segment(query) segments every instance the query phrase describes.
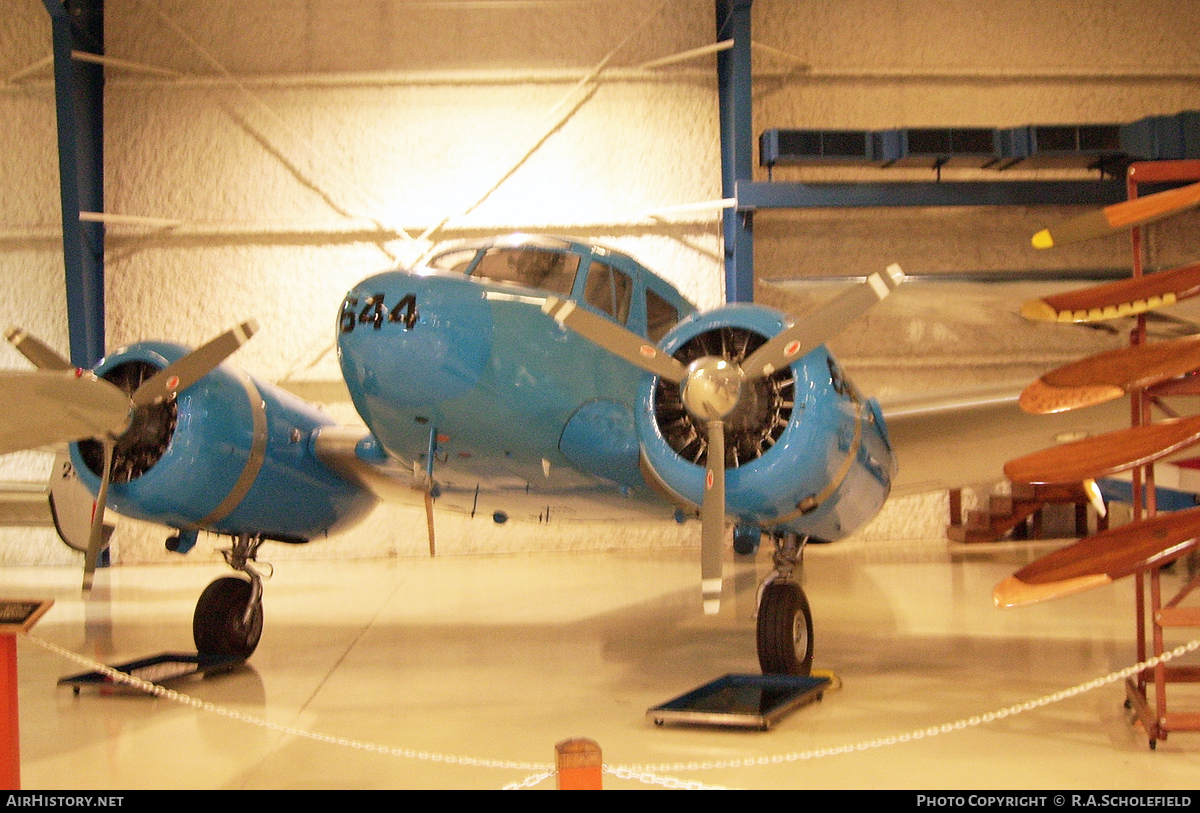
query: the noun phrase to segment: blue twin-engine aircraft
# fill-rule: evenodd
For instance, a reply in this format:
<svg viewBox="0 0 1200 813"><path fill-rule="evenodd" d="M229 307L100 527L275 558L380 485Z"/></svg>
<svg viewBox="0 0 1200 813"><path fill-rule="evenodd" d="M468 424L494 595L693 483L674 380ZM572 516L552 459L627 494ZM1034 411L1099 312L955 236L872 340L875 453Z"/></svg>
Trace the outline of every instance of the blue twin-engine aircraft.
<svg viewBox="0 0 1200 813"><path fill-rule="evenodd" d="M448 247L414 268L370 276L346 295L337 320L339 358L345 381L367 431L339 427L318 410L224 362L255 330L248 322L193 351L174 344L145 341L113 352L92 370L76 369L46 345L14 327L8 339L39 369L0 377L0 407L12 418L0 431L0 452L70 442L70 462L96 501L85 560L85 586L89 586L102 546L104 508L178 529L167 548L186 553L201 530L233 537L227 560L240 575L217 579L201 595L194 616L195 643L201 654L250 656L262 630L262 579L254 564L262 540L303 543L347 528L365 516L379 498L400 499L505 519L701 518L702 600L710 613L719 607L724 531L733 524L735 549L753 549L764 532L775 544L775 568L760 591L757 637L761 667L768 673L807 674L812 661L812 618L795 573L805 541L845 538L876 514L892 489L897 463L879 405L856 391L823 342L892 291L904 278L898 266L870 275L800 320L753 303L729 305L701 314L675 288L621 252L559 238L518 236ZM919 442L925 433L902 428L923 414L952 425L961 403L900 413L901 431Z"/></svg>

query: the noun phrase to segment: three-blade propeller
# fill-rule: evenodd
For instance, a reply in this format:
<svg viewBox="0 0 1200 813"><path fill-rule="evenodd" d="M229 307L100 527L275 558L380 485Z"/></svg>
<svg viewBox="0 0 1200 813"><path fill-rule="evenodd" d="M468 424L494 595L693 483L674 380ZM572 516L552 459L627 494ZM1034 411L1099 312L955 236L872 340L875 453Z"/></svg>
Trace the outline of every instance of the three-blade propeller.
<svg viewBox="0 0 1200 813"><path fill-rule="evenodd" d="M131 425L136 411L177 395L207 375L251 337L258 325L252 321L240 324L159 371L130 394L89 371L74 368L57 353L19 328L8 328L5 336L38 370L0 373L0 408L13 417L0 432L0 453L92 438L102 443L102 470L85 559L83 590L90 590L103 542L103 520L112 473L113 454L118 441Z"/></svg>
<svg viewBox="0 0 1200 813"><path fill-rule="evenodd" d="M725 482L725 420L737 407L748 385L803 358L895 289L905 279L901 268L893 263L883 274L875 273L767 341L739 364L733 359L705 356L685 365L625 327L578 306L575 302L549 297L541 309L559 323L616 356L645 371L678 385L686 410L706 427L708 446L701 514L702 532L701 573L704 608L709 615L719 611L722 582L722 549L726 517Z"/></svg>

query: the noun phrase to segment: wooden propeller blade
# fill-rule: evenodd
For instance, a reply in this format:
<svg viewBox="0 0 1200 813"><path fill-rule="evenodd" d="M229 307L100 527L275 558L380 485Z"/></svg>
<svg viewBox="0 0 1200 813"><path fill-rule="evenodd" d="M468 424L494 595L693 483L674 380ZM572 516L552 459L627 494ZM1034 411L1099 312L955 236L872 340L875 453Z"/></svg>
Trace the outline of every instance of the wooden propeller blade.
<svg viewBox="0 0 1200 813"><path fill-rule="evenodd" d="M1069 323L1090 323L1137 315L1176 303L1200 294L1200 262L1186 266L1133 278L1026 301L1021 308L1021 315L1029 320Z"/></svg>
<svg viewBox="0 0 1200 813"><path fill-rule="evenodd" d="M1195 543L1200 534L1200 507L1167 513L1096 534L1041 558L1030 564L996 586L992 595L998 607L1021 606L1075 593L1106 584L1144 569L1157 566L1179 556Z"/></svg>
<svg viewBox="0 0 1200 813"><path fill-rule="evenodd" d="M873 273L863 282L845 291L775 336L752 353L741 365L747 380L753 380L770 375L775 371L784 368L830 339L850 323L886 297L904 281L905 276L899 264L891 264L882 274Z"/></svg>
<svg viewBox="0 0 1200 813"><path fill-rule="evenodd" d="M1091 356L1048 372L1024 389L1018 401L1023 410L1032 414L1050 414L1107 402L1123 396L1135 389L1145 389L1180 377L1200 368L1200 334L1177 339L1133 346Z"/></svg>
<svg viewBox="0 0 1200 813"><path fill-rule="evenodd" d="M1053 246L1106 236L1118 231L1159 221L1186 210L1200 205L1200 182L1190 185L1114 204L1069 220L1036 233L1031 241L1035 248L1049 248Z"/></svg>
<svg viewBox="0 0 1200 813"><path fill-rule="evenodd" d="M1158 398L1172 396L1195 396L1200 395L1200 375L1194 374L1189 374L1181 377L1156 384L1148 388L1146 392L1151 397Z"/></svg>
<svg viewBox="0 0 1200 813"><path fill-rule="evenodd" d="M1060 445L1009 461L1004 467L1005 475L1014 482L1043 484L1074 483L1100 478L1140 465L1146 464L1200 441L1200 416L1191 416L1107 433Z"/></svg>

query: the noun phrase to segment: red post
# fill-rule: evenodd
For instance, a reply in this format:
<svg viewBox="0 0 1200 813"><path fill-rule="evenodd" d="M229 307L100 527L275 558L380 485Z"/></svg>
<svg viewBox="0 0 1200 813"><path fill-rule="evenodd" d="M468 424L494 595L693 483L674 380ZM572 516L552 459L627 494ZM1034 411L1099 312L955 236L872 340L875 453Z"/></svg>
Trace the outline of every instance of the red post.
<svg viewBox="0 0 1200 813"><path fill-rule="evenodd" d="M11 790L20 790L20 757L18 689L16 635L11 634L0 634L0 739L0 789Z"/></svg>
<svg viewBox="0 0 1200 813"><path fill-rule="evenodd" d="M17 657L16 634L26 634L53 604L53 600L0 600L0 789L20 790L20 748Z"/></svg>

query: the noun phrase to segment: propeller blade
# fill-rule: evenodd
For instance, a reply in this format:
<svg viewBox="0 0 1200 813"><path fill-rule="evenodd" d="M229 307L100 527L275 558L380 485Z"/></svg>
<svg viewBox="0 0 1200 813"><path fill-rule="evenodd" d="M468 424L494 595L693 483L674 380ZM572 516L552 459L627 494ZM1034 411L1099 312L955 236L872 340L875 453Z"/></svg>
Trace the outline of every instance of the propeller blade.
<svg viewBox="0 0 1200 813"><path fill-rule="evenodd" d="M644 370L674 383L680 383L686 376L686 368L678 361L641 337L610 320L578 306L572 301L548 296L542 307L542 311L561 324L620 358Z"/></svg>
<svg viewBox="0 0 1200 813"><path fill-rule="evenodd" d="M787 366L827 341L849 324L891 293L905 278L899 264L891 264L883 274L873 273L863 282L840 294L810 314L775 336L750 355L741 366L748 381L768 376Z"/></svg>
<svg viewBox="0 0 1200 813"><path fill-rule="evenodd" d="M102 442L103 453L102 474L99 489L94 507L84 566L83 588L85 592L91 590L99 558L104 542L104 515L106 508L115 445L115 441L106 437Z"/></svg>
<svg viewBox="0 0 1200 813"><path fill-rule="evenodd" d="M1004 467L1005 474L1011 481L1040 484L1071 483L1107 476L1123 470L1155 461L1200 440L1200 416L1191 416L1107 433L1043 450L1008 462Z"/></svg>
<svg viewBox="0 0 1200 813"><path fill-rule="evenodd" d="M71 363L39 340L18 327L10 326L5 333L7 340L28 360L41 370L67 370L72 369Z"/></svg>
<svg viewBox="0 0 1200 813"><path fill-rule="evenodd" d="M213 339L157 373L140 385L130 398L135 406L146 406L163 401L186 389L209 373L246 342L258 329L257 323L252 320L243 323Z"/></svg>
<svg viewBox="0 0 1200 813"><path fill-rule="evenodd" d="M1166 562L1186 551L1200 535L1200 507L1162 514L1099 533L1040 558L997 585L992 594L998 607L1022 606L1108 584L1117 579Z"/></svg>
<svg viewBox="0 0 1200 813"><path fill-rule="evenodd" d="M1136 315L1174 304L1200 294L1200 262L1186 266L1110 283L1085 288L1027 301L1021 307L1021 315L1029 320L1069 323L1091 323Z"/></svg>
<svg viewBox="0 0 1200 813"><path fill-rule="evenodd" d="M1200 396L1200 375L1193 373L1150 386L1145 393L1152 398L1160 398L1174 396Z"/></svg>
<svg viewBox="0 0 1200 813"><path fill-rule="evenodd" d="M0 374L0 412L8 417L0 426L0 454L47 445L120 434L127 428L130 418L130 400L119 388L87 371L38 370L34 371L5 371Z"/></svg>
<svg viewBox="0 0 1200 813"><path fill-rule="evenodd" d="M424 490L424 501L426 516L430 555L434 556L436 551L435 544L435 532L432 488L428 486Z"/></svg>
<svg viewBox="0 0 1200 813"><path fill-rule="evenodd" d="M1065 365L1043 375L1024 390L1018 400L1022 409L1032 414L1050 414L1107 402L1123 396L1136 389L1145 389L1180 377L1200 368L1200 334L1182 338L1132 346L1102 353Z"/></svg>
<svg viewBox="0 0 1200 813"><path fill-rule="evenodd" d="M725 444L724 423L720 420L710 420L708 424L708 444L704 494L701 509L702 535L702 555L701 568L703 605L705 614L718 614L722 587L722 548L725 524Z"/></svg>
<svg viewBox="0 0 1200 813"><path fill-rule="evenodd" d="M1032 239L1033 246L1040 249L1104 236L1126 229L1159 221L1186 210L1200 205L1200 182L1122 202L1065 221L1056 226L1039 231Z"/></svg>
<svg viewBox="0 0 1200 813"><path fill-rule="evenodd" d="M1103 518L1107 516L1107 507L1101 490L1095 479L1088 479L1083 481L1082 485L1089 502L1099 517Z"/></svg>

